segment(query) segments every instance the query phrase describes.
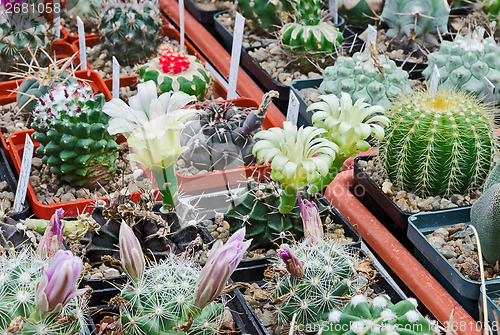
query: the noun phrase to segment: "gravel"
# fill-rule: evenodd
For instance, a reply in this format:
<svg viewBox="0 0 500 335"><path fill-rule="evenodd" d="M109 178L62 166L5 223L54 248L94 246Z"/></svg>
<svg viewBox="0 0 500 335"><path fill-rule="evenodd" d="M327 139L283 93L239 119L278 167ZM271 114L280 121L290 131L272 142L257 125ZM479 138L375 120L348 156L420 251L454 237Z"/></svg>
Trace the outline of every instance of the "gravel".
<svg viewBox="0 0 500 335"><path fill-rule="evenodd" d="M0 121L0 129L5 140L8 144L8 138L11 134L15 132L29 129L28 124L30 117L29 113L24 113L20 112L16 102L0 106L0 112L1 116Z"/></svg>

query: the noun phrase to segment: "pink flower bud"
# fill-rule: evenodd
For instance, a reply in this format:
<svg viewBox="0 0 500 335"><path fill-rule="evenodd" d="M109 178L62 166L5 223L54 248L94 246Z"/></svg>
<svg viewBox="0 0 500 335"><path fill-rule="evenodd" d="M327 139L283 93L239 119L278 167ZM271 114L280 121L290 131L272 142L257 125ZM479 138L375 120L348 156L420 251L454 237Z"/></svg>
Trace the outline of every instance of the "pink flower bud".
<svg viewBox="0 0 500 335"><path fill-rule="evenodd" d="M139 281L143 277L145 269L145 258L140 244L131 227L130 227L123 221L120 228L119 236L120 258L122 266L125 271L134 282Z"/></svg>
<svg viewBox="0 0 500 335"><path fill-rule="evenodd" d="M323 226L320 217L318 208L316 204L306 199L304 200L301 199L299 191L297 191L297 196L300 210L300 214L303 221L304 233L305 237L309 237L315 240L323 240Z"/></svg>
<svg viewBox="0 0 500 335"><path fill-rule="evenodd" d="M65 225L63 220L64 210L58 208L52 216L50 221L42 237L38 246L37 251L38 255L43 259L49 258L53 256L56 252L62 248L63 237Z"/></svg>
<svg viewBox="0 0 500 335"><path fill-rule="evenodd" d="M227 281L242 259L245 252L251 244L251 240L243 242L245 234L245 228L242 228L234 233L228 241L224 244L219 239L213 246L208 256L208 259L199 276L194 294L193 305L200 309L202 309L217 298L222 292L226 285Z"/></svg>
<svg viewBox="0 0 500 335"><path fill-rule="evenodd" d="M298 258L294 255L288 244L282 244L277 252L285 264L288 272L294 276L299 279L304 279L304 269L302 264Z"/></svg>
<svg viewBox="0 0 500 335"><path fill-rule="evenodd" d="M49 269L44 271L43 275L39 280L36 286L35 295L35 303L37 310L41 316L52 313L58 312L74 297L85 293L86 289L76 289L83 266L83 262L80 258L75 256L69 251L58 250L55 254L51 262Z"/></svg>

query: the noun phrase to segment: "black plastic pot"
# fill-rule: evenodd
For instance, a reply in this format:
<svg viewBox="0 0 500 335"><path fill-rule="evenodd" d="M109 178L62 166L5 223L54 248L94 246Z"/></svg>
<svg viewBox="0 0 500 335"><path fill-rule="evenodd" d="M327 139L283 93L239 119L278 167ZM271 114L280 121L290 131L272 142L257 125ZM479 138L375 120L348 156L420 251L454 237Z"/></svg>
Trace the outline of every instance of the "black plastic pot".
<svg viewBox="0 0 500 335"><path fill-rule="evenodd" d="M218 10L204 10L199 7L198 6L194 0L184 0L185 8L197 21L206 26L212 26L214 22L214 15L222 11L222 9Z"/></svg>
<svg viewBox="0 0 500 335"><path fill-rule="evenodd" d="M3 150L0 150L0 181L3 181L7 182L7 191L15 194L17 189L17 177L13 172L8 162L5 154ZM7 214L10 218L16 221L25 220L30 214L30 209L29 204L26 198L21 211Z"/></svg>
<svg viewBox="0 0 500 335"><path fill-rule="evenodd" d="M424 212L414 215L409 218L409 223L407 232L409 240L413 243L415 256L422 264L440 283L462 306L472 317L478 319L479 315L478 310L478 304L480 293L481 282L469 279L462 275L428 240L425 236L440 228L459 223L469 224L470 218L470 207L465 208L457 208L432 212ZM493 284L500 285L500 279L487 279L488 285Z"/></svg>
<svg viewBox="0 0 500 335"><path fill-rule="evenodd" d="M313 79L295 80L291 82L290 88L297 98L299 102L299 113L297 123L298 126L311 126L312 124L311 117L312 119L313 112L307 112L308 105L302 96L301 96L299 91L306 88L319 88L324 78L315 78Z"/></svg>
<svg viewBox="0 0 500 335"><path fill-rule="evenodd" d="M500 306L496 303L500 298L500 283L486 283L486 298L488 314L489 325L493 328L493 334L499 335L500 333L498 322L500 319ZM479 300L481 310L483 307L483 297L482 293L484 289L481 287Z"/></svg>

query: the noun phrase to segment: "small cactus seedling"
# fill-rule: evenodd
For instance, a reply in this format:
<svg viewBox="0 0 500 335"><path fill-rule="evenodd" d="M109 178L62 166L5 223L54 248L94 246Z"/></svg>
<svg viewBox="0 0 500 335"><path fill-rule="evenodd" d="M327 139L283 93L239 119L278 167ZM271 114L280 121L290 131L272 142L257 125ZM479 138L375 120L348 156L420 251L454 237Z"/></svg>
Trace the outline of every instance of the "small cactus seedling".
<svg viewBox="0 0 500 335"><path fill-rule="evenodd" d="M286 15L293 10L292 1L288 0L267 1L257 0L238 0L237 3L238 10L247 20L252 29L259 32L273 30L280 26L283 20L285 20Z"/></svg>
<svg viewBox="0 0 500 335"><path fill-rule="evenodd" d="M205 69L202 63L194 56L185 54L184 52L175 50L170 46L165 45L160 47L159 56L151 60L140 68L140 73L139 78L143 81L153 80L157 85L160 93L175 91L181 91L190 95L196 96L198 100L203 101L213 81L209 71Z"/></svg>
<svg viewBox="0 0 500 335"><path fill-rule="evenodd" d="M465 194L482 186L490 169L495 148L493 134L487 108L478 99L459 91L452 91L439 88L435 94L426 90L416 91L399 99L394 104L388 116L391 123L386 132L386 138L380 144L380 158L390 180L402 189L426 196L449 195L454 193Z"/></svg>
<svg viewBox="0 0 500 335"><path fill-rule="evenodd" d="M90 86L80 86L76 84L62 85L40 98L33 114L34 118L32 126L36 131L32 138L41 143L36 152L43 157L41 161L51 167L52 174L59 175L61 179L74 186L94 189L111 181L117 169L115 162L118 157L119 146L115 141L116 137L108 134L106 130L109 118L102 110L104 99L104 94L94 95Z"/></svg>

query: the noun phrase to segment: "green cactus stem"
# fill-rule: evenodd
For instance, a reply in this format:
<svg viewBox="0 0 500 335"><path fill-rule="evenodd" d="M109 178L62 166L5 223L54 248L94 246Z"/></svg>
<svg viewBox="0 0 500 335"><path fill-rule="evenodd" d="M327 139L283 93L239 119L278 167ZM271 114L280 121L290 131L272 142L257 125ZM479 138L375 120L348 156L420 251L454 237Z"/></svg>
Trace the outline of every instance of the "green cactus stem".
<svg viewBox="0 0 500 335"><path fill-rule="evenodd" d="M257 0L238 0L237 2L238 10L246 19L252 29L258 32L267 31L271 31L279 27L287 14L293 10L292 5L292 1L288 0L267 1Z"/></svg>

